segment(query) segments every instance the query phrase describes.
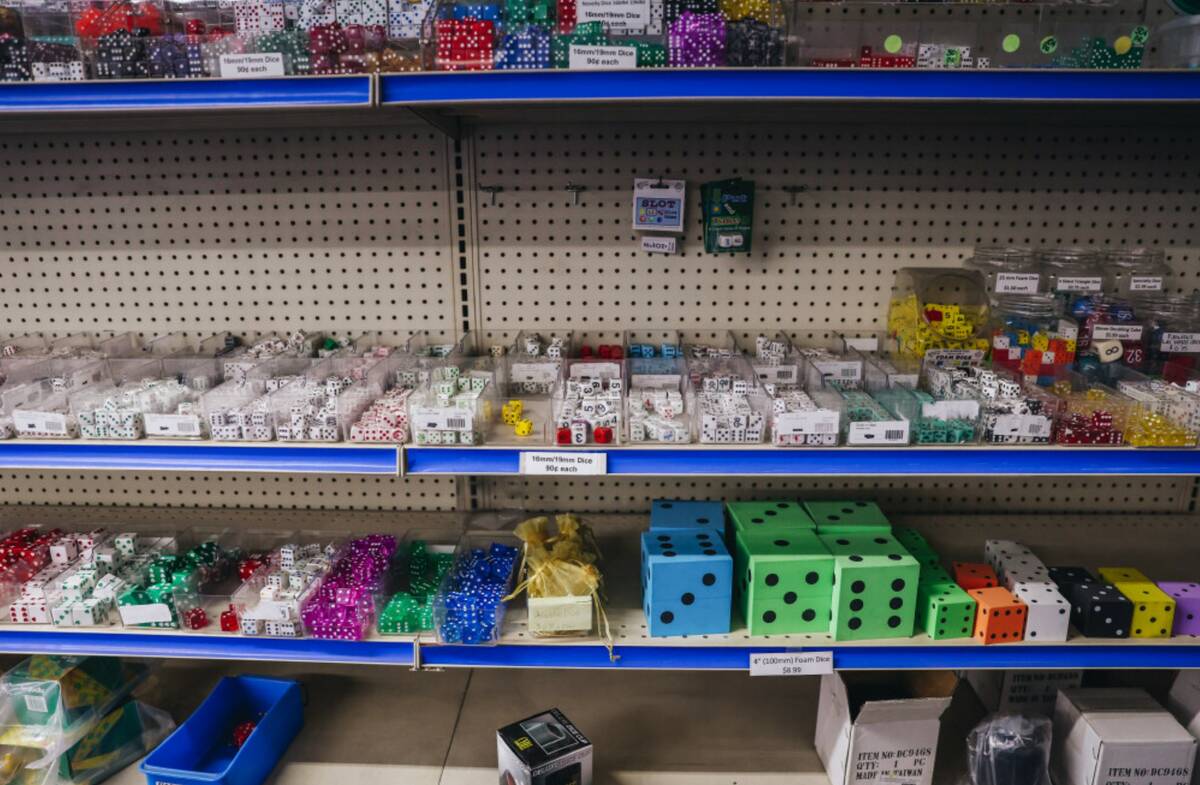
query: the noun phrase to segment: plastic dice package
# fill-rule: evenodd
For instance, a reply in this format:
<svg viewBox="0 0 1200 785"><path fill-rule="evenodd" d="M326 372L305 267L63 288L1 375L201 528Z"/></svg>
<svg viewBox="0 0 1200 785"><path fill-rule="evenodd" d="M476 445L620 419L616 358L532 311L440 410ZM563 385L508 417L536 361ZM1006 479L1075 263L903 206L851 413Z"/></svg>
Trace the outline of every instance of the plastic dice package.
<svg viewBox="0 0 1200 785"><path fill-rule="evenodd" d="M468 530L460 540L455 550L453 563L442 582L434 602L434 625L439 642L476 645L496 643L501 635L507 604L504 598L513 590L520 556L520 541L510 530L482 531Z"/></svg>
<svg viewBox="0 0 1200 785"><path fill-rule="evenodd" d="M431 369L428 381L408 397L410 426L412 433L412 443L419 445L471 445L485 443L500 409L497 397L498 386L495 359L491 357L463 358L452 364L437 366Z"/></svg>

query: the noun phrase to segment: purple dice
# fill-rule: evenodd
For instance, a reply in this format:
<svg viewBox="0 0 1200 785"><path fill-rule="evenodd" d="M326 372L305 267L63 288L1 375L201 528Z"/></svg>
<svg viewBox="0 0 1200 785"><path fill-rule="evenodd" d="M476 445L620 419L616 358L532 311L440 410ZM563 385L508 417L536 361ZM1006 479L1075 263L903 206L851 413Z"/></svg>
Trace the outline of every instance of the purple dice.
<svg viewBox="0 0 1200 785"><path fill-rule="evenodd" d="M1175 600L1177 605L1175 613L1172 634L1176 636L1183 635L1200 636L1200 583L1178 582L1160 582L1158 585L1160 589Z"/></svg>

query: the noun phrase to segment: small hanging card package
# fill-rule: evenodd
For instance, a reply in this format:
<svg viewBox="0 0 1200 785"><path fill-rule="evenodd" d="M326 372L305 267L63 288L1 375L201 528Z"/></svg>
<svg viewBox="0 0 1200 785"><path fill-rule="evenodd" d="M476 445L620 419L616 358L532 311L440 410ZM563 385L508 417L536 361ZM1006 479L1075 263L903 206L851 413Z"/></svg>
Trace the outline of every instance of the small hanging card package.
<svg viewBox="0 0 1200 785"><path fill-rule="evenodd" d="M651 231L679 233L684 232L684 219L686 180L665 180L661 178L635 178L633 208L633 228L637 231Z"/></svg>
<svg viewBox="0 0 1200 785"><path fill-rule="evenodd" d="M702 186L703 223L705 252L714 254L750 252L753 215L754 182L736 178L707 183Z"/></svg>

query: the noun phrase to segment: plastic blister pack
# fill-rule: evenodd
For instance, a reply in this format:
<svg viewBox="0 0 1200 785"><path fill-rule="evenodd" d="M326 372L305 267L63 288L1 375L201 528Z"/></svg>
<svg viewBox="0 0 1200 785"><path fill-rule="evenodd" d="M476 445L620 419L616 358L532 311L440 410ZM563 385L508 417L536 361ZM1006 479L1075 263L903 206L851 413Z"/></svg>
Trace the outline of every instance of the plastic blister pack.
<svg viewBox="0 0 1200 785"><path fill-rule="evenodd" d="M972 729L967 738L968 778L961 785L1051 785L1048 769L1051 750L1052 724L1050 718L1013 715L997 715L989 717Z"/></svg>

